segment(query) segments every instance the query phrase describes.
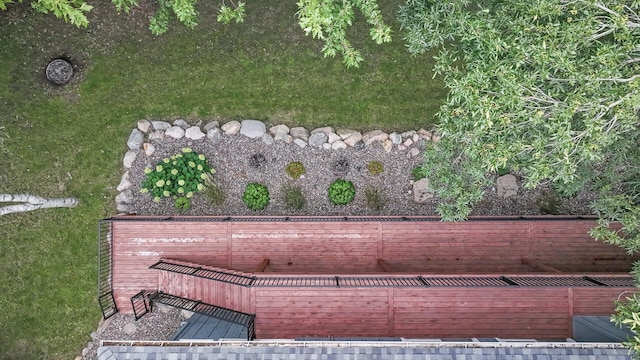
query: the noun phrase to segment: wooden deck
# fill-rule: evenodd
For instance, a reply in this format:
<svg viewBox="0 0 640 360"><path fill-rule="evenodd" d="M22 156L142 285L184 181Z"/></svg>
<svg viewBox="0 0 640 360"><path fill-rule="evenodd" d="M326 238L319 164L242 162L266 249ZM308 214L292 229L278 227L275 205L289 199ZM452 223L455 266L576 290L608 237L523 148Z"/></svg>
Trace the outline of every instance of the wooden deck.
<svg viewBox="0 0 640 360"><path fill-rule="evenodd" d="M256 333L259 338L287 338L309 336L391 336L436 338L449 337L562 338L571 337L571 318L572 314L609 315L613 310L613 301L622 291L633 289L598 287L594 288L568 287L516 288L509 287L455 288L405 288L401 287L359 288L244 287L190 276L149 269L159 259L174 259L243 272L262 270L260 276L278 276L282 274L318 274L337 275L356 274L412 274L416 275L453 274L600 273L627 273L634 259L619 248L593 241L586 232L595 224L590 220L497 220L450 223L425 221L301 222L116 221L112 222L113 250L113 281L116 304L121 312L131 312L130 297L142 289L155 289L243 312L256 313Z"/></svg>

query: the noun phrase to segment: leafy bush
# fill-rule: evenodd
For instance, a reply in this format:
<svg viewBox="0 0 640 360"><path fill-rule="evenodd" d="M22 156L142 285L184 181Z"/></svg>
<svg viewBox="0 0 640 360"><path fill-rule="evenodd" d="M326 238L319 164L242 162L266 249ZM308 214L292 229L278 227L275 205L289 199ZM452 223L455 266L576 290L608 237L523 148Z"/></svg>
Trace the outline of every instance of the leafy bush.
<svg viewBox="0 0 640 360"><path fill-rule="evenodd" d="M368 207L375 211L379 211L382 210L385 204L385 200L384 199L380 194L377 189L371 188L367 188L365 191L366 198Z"/></svg>
<svg viewBox="0 0 640 360"><path fill-rule="evenodd" d="M226 199L226 195L220 185L213 178L209 173L205 181L205 186L203 191L209 201L213 205L222 205Z"/></svg>
<svg viewBox="0 0 640 360"><path fill-rule="evenodd" d="M331 202L336 205L345 205L351 202L355 195L355 188L352 182L341 179L337 179L329 186L328 191L328 196Z"/></svg>
<svg viewBox="0 0 640 360"><path fill-rule="evenodd" d="M286 167L286 173L291 177L294 179L298 179L302 175L306 173L304 166L301 162L290 162Z"/></svg>
<svg viewBox="0 0 640 360"><path fill-rule="evenodd" d="M189 210L191 206L191 202L190 198L184 197L179 197L175 199L174 208L179 211Z"/></svg>
<svg viewBox="0 0 640 360"><path fill-rule="evenodd" d="M268 188L264 185L257 183L249 183L246 187L245 191L242 198L243 202L246 204L248 208L255 211L264 209L269 203L270 199Z"/></svg>
<svg viewBox="0 0 640 360"><path fill-rule="evenodd" d="M370 174L375 176L376 175L381 173L384 171L384 167L382 163L379 161L373 160L375 161L370 161L367 165L367 170L368 168Z"/></svg>
<svg viewBox="0 0 640 360"><path fill-rule="evenodd" d="M145 168L146 178L142 185L141 192L150 194L153 198L155 202L159 202L163 197L183 197L191 198L195 192L204 190L204 182L208 174L212 174L216 171L209 166L204 155L195 153L189 148L183 148L181 152L161 161L153 168Z"/></svg>
<svg viewBox="0 0 640 360"><path fill-rule="evenodd" d="M300 188L295 186L285 185L282 189L283 199L285 204L288 209L295 210L299 210L303 208L306 204L306 200Z"/></svg>
<svg viewBox="0 0 640 360"><path fill-rule="evenodd" d="M419 165L416 166L412 168L412 173L413 179L414 181L418 181L426 177L426 174L422 171L422 167Z"/></svg>

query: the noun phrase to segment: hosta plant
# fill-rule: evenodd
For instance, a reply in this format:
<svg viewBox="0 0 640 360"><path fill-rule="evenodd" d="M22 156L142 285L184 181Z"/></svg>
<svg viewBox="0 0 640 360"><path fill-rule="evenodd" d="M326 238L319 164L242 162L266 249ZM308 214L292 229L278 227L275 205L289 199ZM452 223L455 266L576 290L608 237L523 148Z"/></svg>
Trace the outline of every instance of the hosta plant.
<svg viewBox="0 0 640 360"><path fill-rule="evenodd" d="M331 202L336 205L345 205L351 202L355 195L355 188L352 182L342 179L337 179L329 186L328 191L328 196Z"/></svg>
<svg viewBox="0 0 640 360"><path fill-rule="evenodd" d="M249 209L256 211L264 209L269 203L270 199L270 195L268 189L265 185L258 183L249 183L246 187L245 191L243 195L242 199Z"/></svg>
<svg viewBox="0 0 640 360"><path fill-rule="evenodd" d="M145 168L146 178L142 184L141 192L150 194L153 198L155 202L160 202L161 199L171 197L175 198L182 197L191 198L195 193L204 189L204 183L207 175L215 173L214 169L208 165L207 159L204 155L195 153L189 148L183 148L181 152L161 161L153 168Z"/></svg>

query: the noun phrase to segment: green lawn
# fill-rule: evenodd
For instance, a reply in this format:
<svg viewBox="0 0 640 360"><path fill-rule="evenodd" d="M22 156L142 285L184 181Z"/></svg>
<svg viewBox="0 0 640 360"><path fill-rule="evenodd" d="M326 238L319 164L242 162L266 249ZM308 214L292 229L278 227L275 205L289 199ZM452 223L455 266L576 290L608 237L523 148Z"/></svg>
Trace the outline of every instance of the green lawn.
<svg viewBox="0 0 640 360"><path fill-rule="evenodd" d="M430 126L445 91L440 80L432 78L430 56L410 57L404 50L396 25L394 42L380 47L366 40L367 29L359 23L352 31L352 41L362 50L366 60L360 69L345 69L340 59L324 59L320 53L321 43L303 36L295 20L295 2L250 2L245 24L225 26L216 23L212 14L217 2L200 4L200 25L193 31L173 22L168 33L155 39L146 30L150 4L146 2L130 15L117 15L109 2L95 4L88 29L75 29L52 17L34 13L24 5L10 5L10 11L0 12L0 126L4 126L9 137L5 144L8 152L0 152L0 193L26 192L49 197L76 196L81 204L73 209L52 209L0 217L0 359L69 359L78 355L101 318L96 300L97 221L115 212L113 200L122 170L121 161L129 132L140 118L232 119L257 118L272 124L283 123L311 128L324 125L361 129L407 130ZM63 89L50 87L44 80L44 67L51 58L65 54L81 66L80 76ZM399 1L384 1L383 8L388 20L392 20Z"/></svg>

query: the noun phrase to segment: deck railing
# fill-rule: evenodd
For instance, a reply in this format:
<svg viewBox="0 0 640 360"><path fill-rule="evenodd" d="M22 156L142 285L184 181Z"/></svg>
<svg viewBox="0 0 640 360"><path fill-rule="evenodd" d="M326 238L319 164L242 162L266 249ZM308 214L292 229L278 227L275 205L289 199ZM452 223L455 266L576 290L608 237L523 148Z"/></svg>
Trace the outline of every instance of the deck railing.
<svg viewBox="0 0 640 360"><path fill-rule="evenodd" d="M98 227L98 300L104 319L107 319L118 312L113 293L112 272L112 222L109 220L100 220Z"/></svg>

